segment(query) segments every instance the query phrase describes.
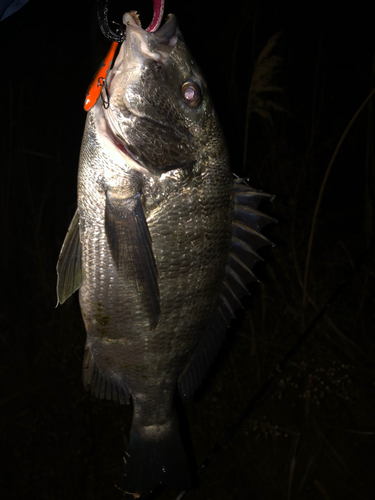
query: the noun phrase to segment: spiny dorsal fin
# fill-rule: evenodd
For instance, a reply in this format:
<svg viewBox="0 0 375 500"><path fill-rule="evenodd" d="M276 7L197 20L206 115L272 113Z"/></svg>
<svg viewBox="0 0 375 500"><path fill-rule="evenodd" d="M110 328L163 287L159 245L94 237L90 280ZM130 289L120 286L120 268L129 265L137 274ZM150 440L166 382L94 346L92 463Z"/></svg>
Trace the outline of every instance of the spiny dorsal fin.
<svg viewBox="0 0 375 500"><path fill-rule="evenodd" d="M241 299L249 293L247 286L251 281L258 281L252 271L253 265L263 258L255 250L265 245L270 244L269 240L260 233L264 226L276 220L256 210L259 204L264 199L272 200L272 196L253 189L240 179L235 179L234 184L235 198L234 217L232 228L232 247L228 257L225 276L222 286L217 311L211 324L207 329L193 353L189 363L179 382L179 392L182 399L187 400L192 396L206 374L220 347L225 337L225 333L236 310L242 308Z"/></svg>

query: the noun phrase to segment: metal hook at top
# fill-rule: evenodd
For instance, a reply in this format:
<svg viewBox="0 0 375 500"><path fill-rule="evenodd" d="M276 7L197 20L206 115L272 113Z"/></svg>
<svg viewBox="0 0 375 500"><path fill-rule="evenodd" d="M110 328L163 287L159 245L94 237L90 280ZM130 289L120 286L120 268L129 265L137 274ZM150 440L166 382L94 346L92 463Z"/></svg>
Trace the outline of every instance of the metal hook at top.
<svg viewBox="0 0 375 500"><path fill-rule="evenodd" d="M97 9L97 15L100 28L105 37L110 40L118 43L122 43L125 38L125 26L119 25L119 28L114 31L110 28L108 18L108 5L111 0L98 0Z"/></svg>
<svg viewBox="0 0 375 500"><path fill-rule="evenodd" d="M119 43L123 42L125 38L125 26L119 24L119 28L114 31L110 28L108 18L108 6L111 0L98 0L97 15L99 23L100 28L105 37L112 41ZM154 9L153 14L153 18L149 26L145 31L152 32L157 30L160 26L164 11L164 0L153 0L153 5Z"/></svg>

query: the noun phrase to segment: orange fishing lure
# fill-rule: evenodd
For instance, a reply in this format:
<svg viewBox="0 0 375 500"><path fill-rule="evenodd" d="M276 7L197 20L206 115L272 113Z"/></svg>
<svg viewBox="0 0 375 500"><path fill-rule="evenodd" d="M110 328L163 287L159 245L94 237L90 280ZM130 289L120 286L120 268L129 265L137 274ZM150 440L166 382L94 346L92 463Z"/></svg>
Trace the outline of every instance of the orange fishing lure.
<svg viewBox="0 0 375 500"><path fill-rule="evenodd" d="M103 61L97 72L94 77L92 82L89 87L86 95L84 103L84 107L85 111L89 111L93 107L97 101L99 97L106 78L109 71L117 49L119 42L112 42L109 51Z"/></svg>

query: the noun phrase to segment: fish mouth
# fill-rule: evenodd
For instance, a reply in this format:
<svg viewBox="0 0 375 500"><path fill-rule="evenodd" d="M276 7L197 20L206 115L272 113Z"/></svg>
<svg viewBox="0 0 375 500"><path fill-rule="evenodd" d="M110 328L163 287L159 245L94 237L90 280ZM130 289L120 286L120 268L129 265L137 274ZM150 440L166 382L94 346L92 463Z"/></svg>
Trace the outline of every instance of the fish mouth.
<svg viewBox="0 0 375 500"><path fill-rule="evenodd" d="M151 57L157 59L161 47L157 48L158 45L173 48L177 41L177 36L180 32L177 23L177 17L173 14L169 14L164 24L157 31L150 31L142 29L139 15L134 11L123 14L123 23L126 28L125 43L128 38L128 44L134 45L132 51L136 50L137 41L136 40L137 37L149 44L151 52L143 48L142 53L147 54Z"/></svg>
<svg viewBox="0 0 375 500"><path fill-rule="evenodd" d="M146 68L152 64L163 66L167 61L181 34L177 24L176 15L170 14L165 22L157 31L152 32L142 29L139 16L133 11L123 15L123 22L126 27L126 35L112 68L108 75L105 91L108 99L108 105L104 106L110 125L115 129L117 124L121 119L115 111L117 109L124 113L130 112L135 116L153 118L151 108L143 109L140 105L140 98L141 90L137 84ZM154 116L155 122L160 117Z"/></svg>
<svg viewBox="0 0 375 500"><path fill-rule="evenodd" d="M103 100L102 112L106 123L107 135L112 140L113 146L119 149L142 167L152 173L161 173L183 167L177 158L181 152L181 144L189 140L187 131L180 126L173 123L153 101L152 93L153 85L157 86L157 70L163 68L179 40L183 41L175 15L169 15L165 23L156 31L152 32L142 29L138 15L134 11L124 14L123 22L126 27L126 36L121 46L114 64L108 76L102 96ZM168 149L169 154L171 141L176 152L165 159L160 148ZM153 145L148 148L143 144L150 142L152 136Z"/></svg>
<svg viewBox="0 0 375 500"><path fill-rule="evenodd" d="M119 71L130 70L140 66L144 65L147 60L153 60L161 64L164 64L173 48L176 44L180 31L177 24L176 16L172 14L168 16L166 21L157 31L149 32L142 28L139 15L134 11L123 14L123 23L126 28L126 34L115 62L109 76L108 82L110 87L113 80L117 75Z"/></svg>

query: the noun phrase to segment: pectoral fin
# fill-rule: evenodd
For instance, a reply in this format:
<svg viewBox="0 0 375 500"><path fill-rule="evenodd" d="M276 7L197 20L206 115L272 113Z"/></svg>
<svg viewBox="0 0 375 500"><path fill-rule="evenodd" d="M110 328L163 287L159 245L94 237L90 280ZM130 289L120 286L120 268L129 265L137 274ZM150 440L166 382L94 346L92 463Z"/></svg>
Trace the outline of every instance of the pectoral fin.
<svg viewBox="0 0 375 500"><path fill-rule="evenodd" d="M126 199L117 197L114 193L107 191L106 196L105 229L112 256L119 271L126 279L134 278L138 292L149 317L151 330L157 326L160 314L159 292L157 274L157 269L152 248L152 242L142 204L140 193Z"/></svg>
<svg viewBox="0 0 375 500"><path fill-rule="evenodd" d="M56 269L57 271L57 304L62 304L81 286L83 278L82 263L82 249L79 234L79 213L77 209L70 225L61 249Z"/></svg>

